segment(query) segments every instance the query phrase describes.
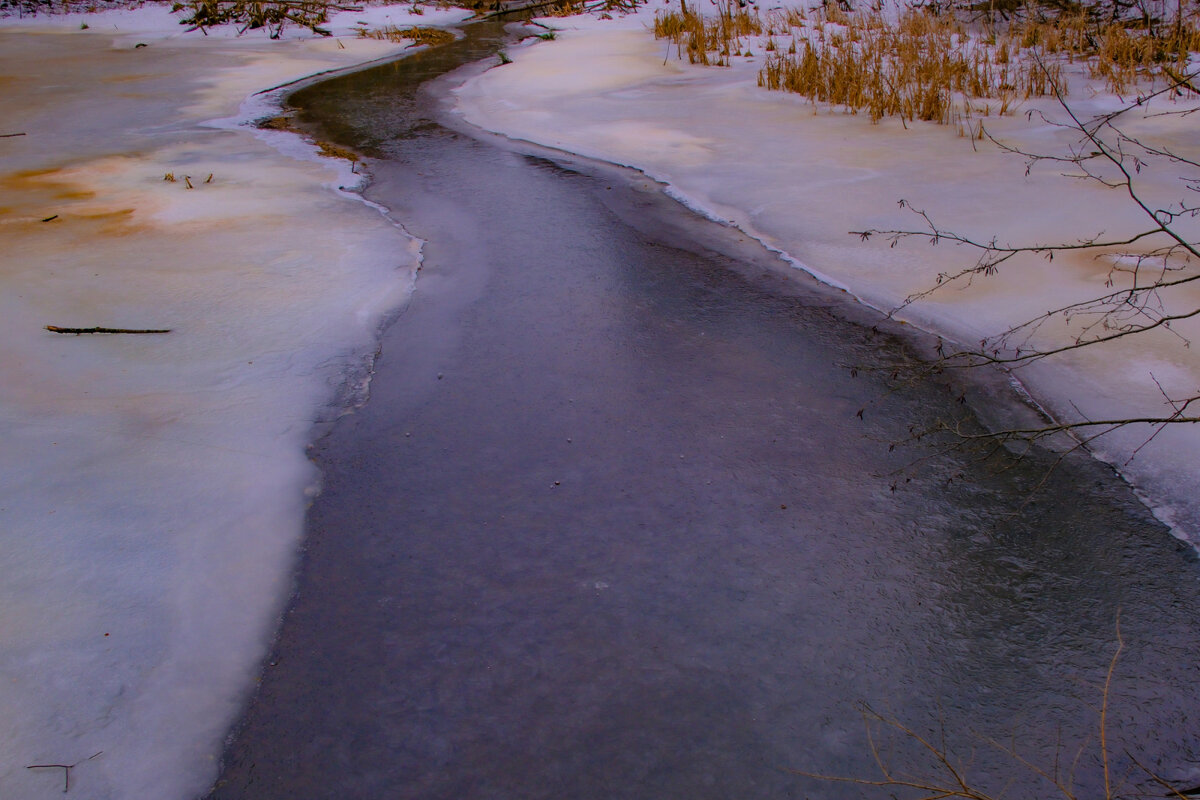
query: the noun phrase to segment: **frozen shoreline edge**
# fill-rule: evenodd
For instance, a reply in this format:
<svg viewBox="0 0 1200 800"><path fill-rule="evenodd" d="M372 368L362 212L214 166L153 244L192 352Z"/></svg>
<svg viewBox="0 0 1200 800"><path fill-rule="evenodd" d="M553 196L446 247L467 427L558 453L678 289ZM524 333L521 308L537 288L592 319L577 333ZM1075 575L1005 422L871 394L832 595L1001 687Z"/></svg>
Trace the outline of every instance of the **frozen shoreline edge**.
<svg viewBox="0 0 1200 800"><path fill-rule="evenodd" d="M70 387L83 404L20 405L43 381L14 379L5 395L6 422L60 440L73 425L109 466L99 481L88 470L55 470L91 491L64 495L50 481L0 510L19 513L6 546L19 559L32 559L56 541L38 535L37 508L87 511L96 493L106 513L56 522L67 551L52 569L66 580L45 581L39 568L23 579L47 587L6 608L12 642L2 666L14 712L0 736L13 758L0 772L5 797L40 797L45 778L22 768L28 762L71 763L81 748L106 755L70 777L97 798L192 796L209 790L215 759L259 677L292 593L304 536L306 510L322 483L310 451L336 419L365 403L384 331L412 297L423 244L384 208L362 196L366 179L347 161L325 155L299 132L258 129L255 121L278 113L285 95L299 85L416 54L401 43L274 42L179 36L173 18L158 7L85 17L90 30L81 34L78 14L0 26L13 44L11 74L27 76L30 90L77 73L76 94L47 94L44 103L24 103L9 121L32 134L6 166L15 176L29 159L43 173L86 182L75 206L62 205L68 228L42 239L45 250L15 250L3 265L12 305L40 278L37 268L60 258L111 292L85 306L71 305L79 284L48 287L6 322L24 332L74 314L165 316L180 335L156 344L92 337L70 342L42 331L32 352L126 359L107 369L111 382ZM56 131L78 96L107 98L106 87L128 79L160 81L136 100L162 116L98 114L92 125L107 134L68 148L49 146L37 133ZM110 229L103 248L72 237L74 229L96 208L131 208L138 222ZM81 372L42 357L40 373L73 381ZM17 637L22 621L54 616L35 636ZM97 54L95 73L66 57L76 50ZM112 639L76 641L83 629L112 631ZM60 674L74 687L43 701ZM52 659L53 670L30 670L26 664ZM94 564L89 551L118 552ZM107 576L95 589L80 576ZM82 595L90 600L78 615L72 605ZM169 468L153 470L154 459L170 459ZM108 361L91 359L87 368L103 370ZM160 258L177 247L179 258Z"/></svg>
<svg viewBox="0 0 1200 800"><path fill-rule="evenodd" d="M1001 291L983 317L961 317L938 307L905 309L893 298L898 278L923 257L909 253L877 275L855 263L833 270L842 280L792 254L795 244L831 261L828 236L809 241L814 225L797 223L793 229L781 222L781 201L790 201L808 217L829 222L817 201L798 202L795 193L780 192L757 160L741 166L765 185L730 177L730 160L738 158L737 140L749 132L736 124L706 124L710 120L742 113L771 127L795 108L815 116L807 101L746 88L747 64L728 71L685 65L669 68L645 41L650 10L629 15L626 22L601 23L589 18L555 19L558 41L543 44L535 40L510 50L516 66L477 75L457 86L449 102L452 113L467 125L516 142L635 170L661 185L665 193L697 215L738 230L818 282L846 292L857 303L933 337L962 344L987 333L987 323L1011 299ZM1200 510L1186 486L1187 456L1200 444L1192 432L1173 428L1170 432L1135 460L1130 451L1148 436L1126 428L1088 446L1089 455L1112 469L1173 536L1200 552ZM1064 421L1144 415L1097 412L1039 365L1020 374L1002 371L1018 398L1046 420ZM802 149L820 135L856 136L854 146L878 146L885 157L861 166L864 173L912 176L912 169L888 168L889 145L876 131L870 140L851 123L839 128L836 114L814 124L813 133L795 137L789 144ZM815 172L817 183L806 190L811 199L848 179L836 148L819 149L810 158L835 155L828 169L787 171L798 191L804 191L804 177ZM1129 381L1110 384L1069 361L1066 381L1079 381L1107 404L1137 397L1110 393L1128 391ZM753 221L761 218L774 233L769 235ZM572 65L584 62L595 65L585 73ZM845 260L847 248L838 245L832 250ZM862 261L873 264L880 256L865 253ZM751 147L761 146L761 137L747 139ZM901 147L891 157L913 155ZM892 190L897 179L881 182ZM782 151L775 147L769 151L777 159ZM924 279L933 284L934 269Z"/></svg>
<svg viewBox="0 0 1200 800"><path fill-rule="evenodd" d="M350 354L358 366L349 367L339 388L327 404L314 410L309 449L328 433L329 427L339 418L360 408L369 400L370 385L381 350L384 332L404 310L416 287L417 274L423 261L425 241L415 236L384 206L368 199L364 193L372 181L369 172L356 172L355 162L325 154L303 133L291 130L271 130L258 126L262 121L285 112L285 101L290 94L311 84L399 60L426 48L422 47L338 69L327 70L255 92L244 99L235 117L208 120L204 126L227 130L247 131L285 157L327 165L335 170L336 179L324 184L324 188L340 198L363 205L373 210L407 239L415 259L407 284L402 287L403 296L377 320L374 335L374 347L367 352ZM397 264L396 272L409 267L405 264ZM309 504L317 492L309 492Z"/></svg>
<svg viewBox="0 0 1200 800"><path fill-rule="evenodd" d="M755 241L786 264L831 289L844 292L850 301L910 328L918 334L961 344L950 332L906 318L871 302L844 283L810 266L754 228L724 216L674 185L668 176L636 164L606 158L600 155L573 151L560 145L550 145L511 135L502 130L490 128L468 119L465 113L450 95L453 89L448 94L447 110L465 125L489 135L498 136L520 146L557 152L570 157L598 162L610 166L634 171L659 185L663 193L700 218L740 232ZM1146 509L1163 525L1170 535L1200 552L1200 540L1191 536L1177 520L1178 514L1170 507L1156 502L1117 464L1091 449L1083 447L1089 457L1111 469ZM1013 392L1015 400L1036 414L1053 423L1062 422L1038 396L1017 376L1007 369L997 369ZM454 85L461 86L475 76L469 75ZM986 416L973 406L982 423Z"/></svg>

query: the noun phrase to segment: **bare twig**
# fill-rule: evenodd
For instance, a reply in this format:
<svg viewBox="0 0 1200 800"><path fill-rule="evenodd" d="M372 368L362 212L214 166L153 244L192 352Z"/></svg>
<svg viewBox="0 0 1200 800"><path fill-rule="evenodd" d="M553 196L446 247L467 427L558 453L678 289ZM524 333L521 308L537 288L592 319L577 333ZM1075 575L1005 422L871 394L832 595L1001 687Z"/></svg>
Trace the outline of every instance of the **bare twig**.
<svg viewBox="0 0 1200 800"><path fill-rule="evenodd" d="M987 136L1001 149L1027 158L1027 174L1034 164L1047 162L1071 165L1076 176L1122 193L1142 223L1130 234L1111 236L1100 232L1078 240L1046 243L1009 243L962 234L939 226L929 213L902 200L899 204L920 218L921 226L910 229L852 231L863 239L885 236L893 248L906 238L920 238L934 245L945 242L967 247L978 254L976 262L957 271L939 274L935 285L906 297L893 314L952 285L968 286L977 278L993 276L1008 262L1017 257L1040 256L1052 261L1057 253L1088 252L1114 259L1106 284L1108 292L1051 309L981 340L977 346L951 351L939 345L937 368L995 365L1010 369L1062 354L1158 330L1174 334L1185 347L1191 344L1172 324L1200 317L1200 307L1179 307L1169 299L1183 287L1200 281L1200 245L1176 223L1200 216L1200 201L1183 200L1167 205L1149 201L1137 179L1147 164L1157 160L1184 171L1179 176L1186 192L1200 192L1200 161L1166 146L1132 136L1116 124L1134 108L1145 110L1152 99L1193 87L1200 70L1185 74L1169 72L1170 85L1146 94L1112 112L1085 120L1071 108L1057 79L1043 66L1050 89L1066 120L1053 120L1035 111L1046 124L1073 131L1079 139L1063 155L1030 152ZM1111 430L1138 423L1157 426L1147 443L1168 424L1200 422L1200 417L1184 413L1200 396L1174 399L1158 386L1171 412L1158 416L1140 415L1122 419L1090 420L981 434L1009 441L1018 438L1036 439L1062 432L1091 429L1088 441ZM1051 323L1073 326L1068 341L1050 344L1035 342L1035 337Z"/></svg>
<svg viewBox="0 0 1200 800"><path fill-rule="evenodd" d="M509 15L525 11L529 11L556 5L561 6L566 4L566 0L546 0L543 2L539 2L502 9L495 11L483 16L482 19L486 20L501 16Z"/></svg>
<svg viewBox="0 0 1200 800"><path fill-rule="evenodd" d="M200 30L206 33L205 28L226 24L237 25L239 34L251 29L266 28L271 39L279 39L285 26L289 22L305 27L322 36L330 36L331 32L318 26L327 21L330 11L362 11L362 6L333 3L325 0L190 0L183 6L191 14L181 20L181 24L190 25L189 31Z"/></svg>
<svg viewBox="0 0 1200 800"><path fill-rule="evenodd" d="M64 786L63 793L68 793L70 784L70 770L75 765L51 764L36 764L34 765L29 765L25 768L32 770L45 769L55 769L60 768L64 770Z"/></svg>
<svg viewBox="0 0 1200 800"><path fill-rule="evenodd" d="M1013 784L1012 777L1000 792L983 788L968 773L974 751L968 760L955 759L942 725L936 742L894 717L879 713L865 703L859 705L866 728L867 750L880 776L872 778L840 776L811 771L793 770L795 774L824 781L881 790L894 800L896 790L912 790L918 794L902 795L927 800L958 798L965 800L1004 800ZM1076 780L1076 769L1084 755L1097 758L1103 769L1104 791L1103 800L1134 800L1151 796L1128 780L1139 772L1166 791L1166 796L1181 800L1200 793L1200 789L1181 789L1154 772L1125 749L1130 765L1121 775L1114 774L1110 754L1111 746L1108 727L1108 714L1116 669L1124 649L1119 610L1115 621L1117 646L1107 666L1098 711L1098 738L1088 736L1082 740L1068 766L1064 768L1061 761L1062 739L1056 739L1053 767L1044 767L1017 750L1018 735L1015 730L1011 743L1004 743L988 737L978 737L995 751L1012 760L1013 764L1064 800L1079 800L1080 795ZM880 736L889 732L915 746L915 751L929 755L929 761L922 765L909 759L902 768L886 758L880 746ZM1037 791L1033 796L1044 797L1045 791Z"/></svg>
<svg viewBox="0 0 1200 800"><path fill-rule="evenodd" d="M64 783L63 794L68 793L70 788L70 770L77 766L85 761L89 761L94 759L101 755L103 751L100 751L86 759L82 759L72 764L40 764L28 765L26 769L34 770L43 769L62 769L64 772Z"/></svg>
<svg viewBox="0 0 1200 800"><path fill-rule="evenodd" d="M1111 659L1105 679L1102 698L1099 727L1100 746L1104 772L1105 796L1106 800L1112 798L1112 785L1111 781L1107 734L1107 718L1112 678L1124 645L1120 630L1120 614L1118 610L1116 621L1116 635L1118 646Z"/></svg>

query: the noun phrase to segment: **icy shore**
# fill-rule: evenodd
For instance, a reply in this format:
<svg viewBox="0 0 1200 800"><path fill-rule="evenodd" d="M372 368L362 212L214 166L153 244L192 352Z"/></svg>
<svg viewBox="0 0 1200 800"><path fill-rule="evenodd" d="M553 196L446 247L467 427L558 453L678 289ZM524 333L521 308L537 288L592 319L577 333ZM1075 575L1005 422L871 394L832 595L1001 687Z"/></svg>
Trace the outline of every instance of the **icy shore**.
<svg viewBox="0 0 1200 800"><path fill-rule="evenodd" d="M905 128L895 119L873 124L867 118L814 107L804 97L757 88L756 75L763 62L762 42L749 42L750 57L734 57L730 68L691 66L652 34L654 12L670 5L660 0L622 19L545 19L557 36L510 50L511 64L478 75L456 91L456 109L468 122L503 135L641 169L688 206L747 232L810 273L882 310L893 310L910 294L935 286L939 273L953 273L974 263L976 254L964 247L911 241L890 249L883 236L864 243L849 231L919 227L920 220L897 205L900 199L929 212L941 227L984 240L1054 243L1129 230L1135 224L1127 197L1061 175L1058 167L1038 167L1026 175L1024 158L960 136L953 127L918 122ZM1193 319L1162 330L1043 361L1015 373L1038 401L1061 420L1169 414L1158 386L1177 398L1200 391L1200 360L1185 343L1200 334L1200 323ZM941 291L900 311L899 318L968 346L1055 307L1103 293L1111 260L1068 254L1049 263L1041 256L1005 265L999 275ZM1111 434L1093 445L1096 454L1118 467L1175 534L1200 546L1200 497L1196 493L1200 432L1193 425L1168 428L1135 453L1153 431L1142 425ZM1053 101L1029 101L1014 115L983 120L996 138L1038 152L1056 152L1070 141L1064 132L1025 116L1032 108L1062 114ZM1072 107L1084 118L1116 107L1124 101L1078 77L1071 96ZM1156 169L1139 176L1151 194L1178 198L1183 191L1171 169ZM1138 119L1139 132L1168 136L1169 145L1195 157L1195 143L1170 132L1163 119ZM1175 295L1180 307L1200 308L1200 293L1192 288ZM1189 236L1197 231L1195 219L1180 223Z"/></svg>
<svg viewBox="0 0 1200 800"><path fill-rule="evenodd" d="M0 797L19 800L60 796L66 771L29 765L70 765L71 790L92 798L184 798L203 793L213 780L224 737L253 682L281 609L316 472L304 454L316 420L327 417L366 380L380 323L408 297L420 243L356 195L337 189L360 181L345 161L332 161L292 134L257 130L242 123L271 112L273 97L251 93L310 75L394 55L404 44L355 37L355 24L447 24L466 16L458 9L411 16L408 7L377 7L332 19L332 39L290 29L285 41L269 41L264 32L185 32L164 5L130 11L0 20L0 134L0 159L0 333L5 343L0 359L0 667ZM45 331L45 326L172 329L165 335L63 336Z"/></svg>

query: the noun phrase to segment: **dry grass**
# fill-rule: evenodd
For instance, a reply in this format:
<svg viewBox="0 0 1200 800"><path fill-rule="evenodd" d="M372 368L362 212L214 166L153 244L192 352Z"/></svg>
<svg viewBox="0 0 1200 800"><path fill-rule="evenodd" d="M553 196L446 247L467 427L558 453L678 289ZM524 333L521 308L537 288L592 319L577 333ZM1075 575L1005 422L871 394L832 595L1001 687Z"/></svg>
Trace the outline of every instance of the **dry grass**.
<svg viewBox="0 0 1200 800"><path fill-rule="evenodd" d="M896 24L888 24L876 14L840 14L837 23L821 18L799 29L788 20L795 45L787 54L770 55L759 76L759 86L802 94L818 102L841 106L851 113L866 112L874 122L888 116L950 124L973 112L972 99L985 98L997 101L999 114L1008 111L1016 100L1047 94L1059 68L1054 64L1045 69L1032 60L1016 57L1010 47L985 47L950 16L936 16L924 10L907 10Z"/></svg>
<svg viewBox="0 0 1200 800"><path fill-rule="evenodd" d="M541 8L538 15L556 17L571 16L582 13L596 13L600 19L610 19L613 12L622 14L634 11L645 0L558 0Z"/></svg>
<svg viewBox="0 0 1200 800"><path fill-rule="evenodd" d="M349 149L324 140L307 137L317 147L321 154L327 157L346 160L356 164L362 159L359 154ZM262 129L290 132L303 136L308 136L295 125L291 116L286 114L258 121L257 126ZM175 177L173 173L168 173L163 180L173 181Z"/></svg>
<svg viewBox="0 0 1200 800"><path fill-rule="evenodd" d="M286 115L281 115L258 121L257 126L261 129L296 132L291 117Z"/></svg>
<svg viewBox="0 0 1200 800"><path fill-rule="evenodd" d="M1102 21L1082 11L1051 16L1029 13L1004 23L1000 32L992 24L969 26L955 14L911 7L893 22L876 13L849 13L832 4L812 12L795 9L768 11L764 20L723 0L718 0L716 16L702 16L681 0L680 9L656 15L655 36L674 42L678 56L699 64L729 65L729 57L748 50L743 38L761 35L767 58L758 78L759 85L769 89L796 92L816 102L840 107L849 113L866 113L874 122L889 116L959 125L960 132L981 133L971 121L974 117L1008 113L1024 100L1067 89L1061 73L1065 64L1085 60L1089 74L1119 94L1146 80L1185 73L1189 54L1200 50L1200 29L1191 18L1155 25Z"/></svg>
<svg viewBox="0 0 1200 800"><path fill-rule="evenodd" d="M1004 41L1009 44L1017 42L1025 49L1036 48L1044 55L1073 61L1085 60L1091 77L1103 80L1110 91L1121 95L1143 82L1186 72L1190 53L1200 51L1200 28L1192 17L1171 22L1147 25L1144 20L1126 21L1102 21L1084 12L1074 12L1047 19L1041 16L1015 23L1010 27Z"/></svg>
<svg viewBox="0 0 1200 800"><path fill-rule="evenodd" d="M680 59L685 51L690 62L706 65L727 66L731 55L736 55L744 51L742 40L747 36L761 34L763 26L757 12L750 13L724 0L718 0L718 14L714 17L705 17L688 7L683 0L679 14L673 11L657 14L655 21L655 34L657 38L665 38L675 43Z"/></svg>
<svg viewBox="0 0 1200 800"><path fill-rule="evenodd" d="M1193 19L1172 28L1166 36L1156 36L1148 31L1135 31L1119 25L1108 25L1097 37L1096 57L1089 64L1093 77L1103 78L1111 90L1118 93L1126 92L1143 77L1170 76L1171 72L1186 73L1190 53L1200 51L1200 28Z"/></svg>
<svg viewBox="0 0 1200 800"><path fill-rule="evenodd" d="M172 10L187 12L181 23L199 29L229 24L239 26L239 33L253 29L266 28L272 39L279 38L284 27L288 24L295 24L309 29L316 33L327 36L331 33L320 26L327 22L330 12L338 10L361 10L357 6L341 5L330 0L187 0L174 3Z"/></svg>
<svg viewBox="0 0 1200 800"><path fill-rule="evenodd" d="M314 143L318 148L321 154L327 157L338 159L343 159L355 163L361 160L359 154L351 150L329 142L321 140L315 140Z"/></svg>
<svg viewBox="0 0 1200 800"><path fill-rule="evenodd" d="M855 796L908 797L929 800L1001 800L1015 797L1060 798L1064 800L1083 800L1092 796L1101 800L1144 800L1148 798L1170 798L1188 800L1196 796L1196 791L1171 782L1155 771L1160 766L1144 763L1129 749L1113 742L1109 714L1113 698L1115 671L1125 647L1118 613L1116 624L1116 646L1100 686L1099 706L1088 702L1084 707L1095 711L1097 731L1070 748L1059 739L1049 763L1038 763L1019 747L1023 742L1017 731L1004 740L983 736L973 736L966 749L954 754L944 725L924 733L889 715L879 713L866 704L860 704L869 752L877 770L876 777L862 778L798 771L798 775L855 788ZM978 782L974 774L978 746L1004 757L1009 761L1009 776L997 776L1001 786L993 789ZM1080 773L1094 769L1093 763L1101 768L1102 786L1084 790ZM1013 792L1021 779L1030 781L1026 794Z"/></svg>
<svg viewBox="0 0 1200 800"><path fill-rule="evenodd" d="M412 40L413 46L420 45L436 46L449 43L455 40L454 34L446 30L432 27L416 26L401 28L394 25L389 25L376 29L358 28L358 37L389 41L396 43Z"/></svg>

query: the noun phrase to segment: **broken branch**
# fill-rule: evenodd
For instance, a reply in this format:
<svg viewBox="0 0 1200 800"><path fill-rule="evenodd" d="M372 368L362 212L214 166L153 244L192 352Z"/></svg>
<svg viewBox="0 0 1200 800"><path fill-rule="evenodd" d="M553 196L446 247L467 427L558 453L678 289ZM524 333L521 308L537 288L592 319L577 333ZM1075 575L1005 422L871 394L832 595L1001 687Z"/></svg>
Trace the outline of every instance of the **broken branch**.
<svg viewBox="0 0 1200 800"><path fill-rule="evenodd" d="M85 759L71 764L41 764L27 765L26 768L31 770L40 769L62 769L64 772L64 786L63 793L68 793L70 786L70 770L82 763L93 760L103 754L102 750Z"/></svg>
<svg viewBox="0 0 1200 800"><path fill-rule="evenodd" d="M79 335L86 334L162 334L171 332L171 329L130 329L101 327L81 328L62 327L51 325L46 325L45 329L54 333Z"/></svg>
<svg viewBox="0 0 1200 800"><path fill-rule="evenodd" d="M64 769L64 786L63 793L69 792L70 780L70 769L76 765L53 764L38 764L34 765L29 765L25 768L32 770L39 769Z"/></svg>

